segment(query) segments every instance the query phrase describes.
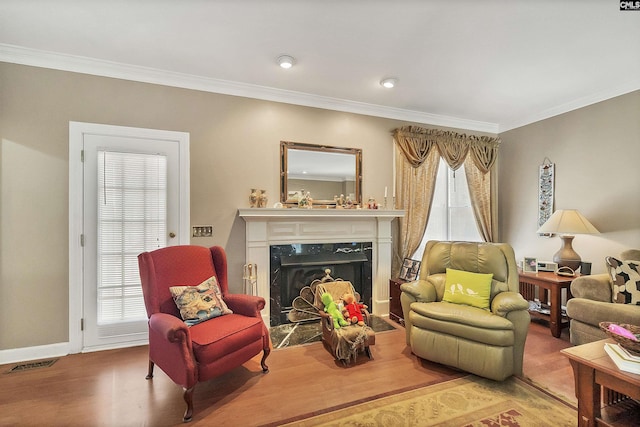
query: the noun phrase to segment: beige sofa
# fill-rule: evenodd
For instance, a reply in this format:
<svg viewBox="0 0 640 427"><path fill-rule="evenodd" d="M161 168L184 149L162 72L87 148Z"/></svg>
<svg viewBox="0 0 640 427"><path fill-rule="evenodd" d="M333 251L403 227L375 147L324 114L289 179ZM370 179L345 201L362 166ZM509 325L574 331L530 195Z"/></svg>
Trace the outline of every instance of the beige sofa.
<svg viewBox="0 0 640 427"><path fill-rule="evenodd" d="M527 301L518 293L519 279L513 248L507 244L487 243L429 241L426 246L422 262L419 280L401 285L401 300L405 322L406 340L413 353L421 358L460 369L484 377L500 381L512 375L522 375L524 346L530 321ZM476 273L493 273L488 310L472 306L442 301L445 290L447 268Z"/></svg>
<svg viewBox="0 0 640 427"><path fill-rule="evenodd" d="M613 283L610 275L606 273L594 275L577 277L571 284L571 291L573 298L567 301L567 314L570 319L570 340L572 344L579 345L607 338L607 336L599 327L599 322L607 322L626 323L640 326L640 306L628 304L613 303ZM640 260L640 250L627 250L620 255L621 260Z"/></svg>

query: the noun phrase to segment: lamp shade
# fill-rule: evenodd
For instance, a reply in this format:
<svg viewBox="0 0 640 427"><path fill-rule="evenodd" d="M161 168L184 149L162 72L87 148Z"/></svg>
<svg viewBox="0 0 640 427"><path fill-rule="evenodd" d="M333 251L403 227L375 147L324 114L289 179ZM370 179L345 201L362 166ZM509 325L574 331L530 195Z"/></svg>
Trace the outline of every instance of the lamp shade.
<svg viewBox="0 0 640 427"><path fill-rule="evenodd" d="M581 258L574 250L572 246L572 241L574 238L573 234L596 234L600 232L582 215L576 210L557 210L551 216L537 231L539 233L561 234L562 246L558 252L554 255L553 260L557 263L559 267L568 267L575 271L581 266Z"/></svg>
<svg viewBox="0 0 640 427"><path fill-rule="evenodd" d="M576 210L556 210L551 216L537 231L539 233L564 234L598 234L599 232L585 217Z"/></svg>

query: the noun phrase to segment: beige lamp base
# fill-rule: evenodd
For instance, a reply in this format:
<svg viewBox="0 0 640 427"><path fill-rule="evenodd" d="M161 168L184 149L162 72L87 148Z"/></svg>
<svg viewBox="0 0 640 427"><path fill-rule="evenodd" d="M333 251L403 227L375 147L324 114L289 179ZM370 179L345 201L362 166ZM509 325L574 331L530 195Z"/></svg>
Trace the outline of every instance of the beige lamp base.
<svg viewBox="0 0 640 427"><path fill-rule="evenodd" d="M572 246L572 241L575 237L571 235L563 235L559 236L562 240L562 246L559 251L555 253L553 257L553 261L557 263L559 267L568 267L575 271L581 266L581 258L574 250Z"/></svg>

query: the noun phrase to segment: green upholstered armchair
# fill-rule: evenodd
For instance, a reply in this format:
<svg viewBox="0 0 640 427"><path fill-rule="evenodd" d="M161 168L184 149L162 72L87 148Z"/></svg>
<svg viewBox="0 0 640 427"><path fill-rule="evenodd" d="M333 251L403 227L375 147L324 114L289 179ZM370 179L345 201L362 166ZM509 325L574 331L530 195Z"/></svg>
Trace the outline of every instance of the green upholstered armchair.
<svg viewBox="0 0 640 427"><path fill-rule="evenodd" d="M580 276L572 281L571 288L572 298L567 301L567 313L570 318L570 340L573 345L579 345L607 338L606 333L599 329L599 322L610 322L640 325L640 306L629 304L619 304L613 302L613 282L610 273ZM640 250L631 249L620 254L619 260L640 260Z"/></svg>
<svg viewBox="0 0 640 427"><path fill-rule="evenodd" d="M418 280L403 284L401 297L406 329L406 341L413 353L423 359L450 366L490 379L501 381L512 375L522 376L524 346L530 322L527 302L519 293L518 272L513 249L508 244L498 243L452 242L429 241L426 246ZM476 273L493 273L489 301L490 310L443 301L447 268Z"/></svg>

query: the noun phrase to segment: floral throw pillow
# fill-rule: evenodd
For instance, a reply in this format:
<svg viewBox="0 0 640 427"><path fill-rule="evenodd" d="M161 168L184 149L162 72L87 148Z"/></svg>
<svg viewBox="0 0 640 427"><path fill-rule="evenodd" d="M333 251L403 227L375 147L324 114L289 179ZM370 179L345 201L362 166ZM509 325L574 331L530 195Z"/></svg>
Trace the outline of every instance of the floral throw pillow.
<svg viewBox="0 0 640 427"><path fill-rule="evenodd" d="M606 262L609 267L609 271L613 284L613 302L618 303L640 305L640 261L622 261L612 257L606 257Z"/></svg>
<svg viewBox="0 0 640 427"><path fill-rule="evenodd" d="M222 298L221 292L215 276L213 276L197 286L178 286L170 287L170 292L180 312L182 318L187 325L191 326L204 321L223 315L232 313Z"/></svg>

